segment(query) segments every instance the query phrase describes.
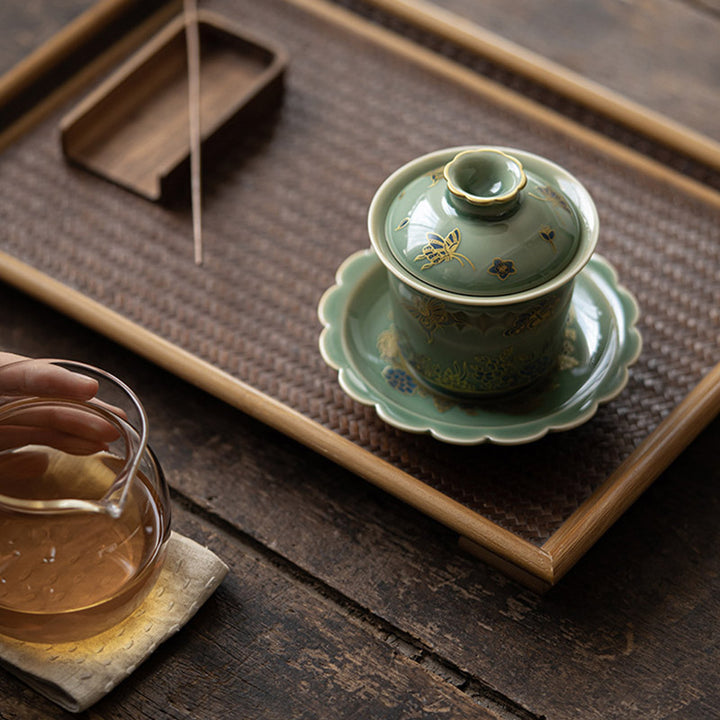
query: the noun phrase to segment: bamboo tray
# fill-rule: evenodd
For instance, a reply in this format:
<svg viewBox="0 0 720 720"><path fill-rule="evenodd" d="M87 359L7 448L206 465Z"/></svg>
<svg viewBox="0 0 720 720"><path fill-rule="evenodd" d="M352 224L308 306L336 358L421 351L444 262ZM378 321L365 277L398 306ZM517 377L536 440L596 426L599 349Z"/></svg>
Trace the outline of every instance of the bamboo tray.
<svg viewBox="0 0 720 720"><path fill-rule="evenodd" d="M324 454L458 532L462 545L535 589L546 589L556 583L712 418L720 405L720 366L716 366L720 316L720 200L717 193L421 45L323 0L211 0L203 5L284 46L291 57L281 112L237 137L205 184L205 266L193 264L189 210L155 205L63 162L57 127L68 106L58 108L6 148L0 168L0 209L7 231L0 242L0 277ZM599 251L619 269L621 281L639 298L644 350L625 391L584 426L517 449L488 445L462 449L392 429L344 394L318 353L317 304L344 258L368 245L364 217L374 190L389 173L411 157L445 146L490 142L523 148L550 157L583 180L599 205L602 226Z"/></svg>

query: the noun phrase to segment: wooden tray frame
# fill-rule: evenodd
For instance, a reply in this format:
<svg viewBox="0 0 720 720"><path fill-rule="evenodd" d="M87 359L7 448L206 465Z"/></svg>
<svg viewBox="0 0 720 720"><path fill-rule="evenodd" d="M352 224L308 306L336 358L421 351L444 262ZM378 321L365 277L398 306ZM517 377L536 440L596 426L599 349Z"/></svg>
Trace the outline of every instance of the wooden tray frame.
<svg viewBox="0 0 720 720"><path fill-rule="evenodd" d="M324 455L459 533L461 546L534 590L545 591L557 583L632 503L690 443L720 410L720 363L716 366L543 545L537 546L517 536L305 416L6 253L0 252L0 278L30 295L143 356L162 367ZM641 155L412 42L324 0L284 0L383 45L435 73L439 73L513 111L530 116L564 132L639 170L670 183L720 209L720 193ZM482 54L491 50L499 62L512 58L513 69L530 73L538 58L527 53L513 53L503 41L443 13L441 23L430 6L413 1L411 19L464 44ZM720 155L712 142L654 115L648 114L616 97L613 111L628 108L635 125L656 137L667 135L673 146L697 153L720 168ZM82 70L83 77L74 77L0 136L0 150L79 90L83 82L117 62L123 48L115 47ZM49 43L25 63L23 73L12 73L13 84L22 84L22 77L42 65L50 69L80 34L100 31L103 22L89 24L82 19L63 32L64 43ZM595 87L558 70L552 83L573 97L579 90L591 103L606 96ZM405 0L370 0L385 9L407 16L410 6ZM124 42L125 51L157 26L157 18ZM112 16L107 7L127 5L127 0L102 0L105 16ZM10 95L8 83L0 84L0 103Z"/></svg>
<svg viewBox="0 0 720 720"><path fill-rule="evenodd" d="M463 47L546 87L626 126L642 135L716 170L720 170L720 143L595 82L568 69L559 64L489 31L470 21L425 0L363 0L367 3L393 14L407 22L431 33L442 36L457 45Z"/></svg>

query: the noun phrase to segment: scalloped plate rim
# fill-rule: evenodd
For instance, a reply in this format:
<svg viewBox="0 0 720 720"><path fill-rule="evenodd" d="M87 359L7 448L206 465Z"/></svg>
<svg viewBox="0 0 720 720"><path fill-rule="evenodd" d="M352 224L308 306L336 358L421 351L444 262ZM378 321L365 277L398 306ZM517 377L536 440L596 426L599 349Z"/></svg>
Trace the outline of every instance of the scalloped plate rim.
<svg viewBox="0 0 720 720"><path fill-rule="evenodd" d="M630 291L618 282L618 273L608 260L596 253L582 273L597 273L614 292L623 308L625 331L624 341L618 353L619 362L603 378L597 392L592 395L589 405L576 416L569 419L556 418L560 413L564 418L569 410L560 408L550 414L537 430L521 431L524 425L536 426L540 421L536 418L500 428L478 427L474 433L470 423L462 428L462 435L454 434L443 428L457 423L434 423L431 418L404 407L399 397L393 402L377 397L377 393L355 370L343 333L344 317L337 323L329 315L331 303L338 302L346 308L351 300L355 286L372 273L384 269L372 248L355 251L344 260L335 273L335 283L324 292L318 304L318 317L323 326L319 339L319 349L324 362L338 373L338 381L343 391L354 400L363 405L373 407L379 418L396 429L417 434L429 434L438 441L459 445L478 445L488 442L500 445L518 445L537 441L551 432L567 431L586 423L596 414L599 407L613 400L623 391L629 379L629 369L637 360L642 350L642 338L636 326L640 314L638 303ZM339 333L343 358L337 358L330 346L334 333ZM610 375L618 376L607 390L602 393L602 387ZM392 405L396 406L404 413L402 417L393 411ZM355 276L356 267L367 265ZM358 384L366 389L364 393L357 389Z"/></svg>

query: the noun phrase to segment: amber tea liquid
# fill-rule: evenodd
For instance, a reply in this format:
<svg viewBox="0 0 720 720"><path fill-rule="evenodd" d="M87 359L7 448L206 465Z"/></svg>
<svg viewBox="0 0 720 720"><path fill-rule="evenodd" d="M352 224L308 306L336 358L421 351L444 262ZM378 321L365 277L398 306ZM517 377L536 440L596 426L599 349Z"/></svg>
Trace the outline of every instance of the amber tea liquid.
<svg viewBox="0 0 720 720"><path fill-rule="evenodd" d="M93 635L117 623L139 605L159 573L166 523L162 506L145 476L139 472L130 489L122 515L116 519L105 513L81 512L48 514L22 513L0 507L0 632L21 639L39 642L63 642ZM6 473L0 465L0 492L8 495L47 498L76 497L94 499L101 497L114 479L118 468L118 459L105 453L89 456L74 456L43 447L19 456L37 469L39 463L46 468L30 480L15 465Z"/></svg>

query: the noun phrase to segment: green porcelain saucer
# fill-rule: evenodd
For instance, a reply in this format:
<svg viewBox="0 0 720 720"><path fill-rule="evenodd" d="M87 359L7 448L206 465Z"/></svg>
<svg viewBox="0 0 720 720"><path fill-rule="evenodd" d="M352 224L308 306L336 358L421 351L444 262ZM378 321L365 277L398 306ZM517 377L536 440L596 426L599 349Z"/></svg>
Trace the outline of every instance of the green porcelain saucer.
<svg viewBox="0 0 720 720"><path fill-rule="evenodd" d="M638 306L631 294L617 283L617 275L609 262L595 255L577 278L562 353L556 370L549 378L527 390L477 405L463 405L433 394L418 385L406 369L398 351L388 295L387 271L371 249L353 254L339 268L334 285L323 294L318 310L324 329L320 338L320 348L324 361L338 372L340 385L352 398L363 404L374 406L379 416L390 425L405 431L430 434L439 440L456 444L471 445L489 441L500 444L521 444L537 440L550 431L568 430L588 421L596 412L598 405L616 397L627 384L628 367L636 361L641 349L641 337L635 326L638 316Z"/></svg>

